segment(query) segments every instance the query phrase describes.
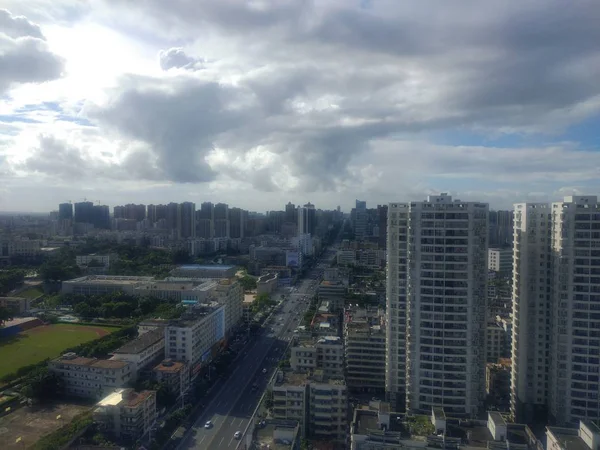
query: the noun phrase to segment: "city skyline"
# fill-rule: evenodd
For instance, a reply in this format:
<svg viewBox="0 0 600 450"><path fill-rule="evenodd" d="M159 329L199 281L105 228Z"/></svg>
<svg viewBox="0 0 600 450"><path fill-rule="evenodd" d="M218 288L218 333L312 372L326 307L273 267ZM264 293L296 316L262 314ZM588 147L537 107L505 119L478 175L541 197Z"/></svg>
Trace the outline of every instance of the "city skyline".
<svg viewBox="0 0 600 450"><path fill-rule="evenodd" d="M560 1L454 2L450 4L426 1L413 5L385 0L312 2L263 0L247 1L147 2L143 8L137 2L6 0L0 13L0 51L5 69L0 74L0 211L43 211L47 205L85 197L115 206L124 196L136 203L200 202L210 198L259 212L292 199L297 203L309 201L324 208L349 208L357 197L373 205L447 192L466 201L484 201L497 209L510 209L516 202L548 202L566 195L600 191L596 167L600 167L597 132L600 109L600 86L596 81L600 36L595 20L596 2L578 2L566 10Z"/></svg>

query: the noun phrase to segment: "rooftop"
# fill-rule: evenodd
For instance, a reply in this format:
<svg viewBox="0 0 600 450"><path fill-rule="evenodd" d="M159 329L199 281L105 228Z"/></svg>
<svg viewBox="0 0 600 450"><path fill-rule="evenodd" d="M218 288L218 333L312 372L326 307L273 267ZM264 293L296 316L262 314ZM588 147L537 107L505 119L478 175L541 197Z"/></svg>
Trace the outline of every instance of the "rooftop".
<svg viewBox="0 0 600 450"><path fill-rule="evenodd" d="M154 281L154 277L142 276L113 276L91 275L77 278L65 281L63 283L95 284L110 285L132 285L140 283L148 283Z"/></svg>
<svg viewBox="0 0 600 450"><path fill-rule="evenodd" d="M590 450L587 444L583 441L579 435L579 430L573 428L547 427L547 431L552 434L554 438L560 445L564 450Z"/></svg>
<svg viewBox="0 0 600 450"><path fill-rule="evenodd" d="M143 334L135 339L125 344L113 352L115 354L134 354L142 352L148 348L154 345L164 339L164 331L161 329L155 329Z"/></svg>
<svg viewBox="0 0 600 450"><path fill-rule="evenodd" d="M236 268L232 265L204 265L192 264L190 265L182 265L177 267L177 269L182 270L188 270L192 271L197 270L218 271L229 270Z"/></svg>
<svg viewBox="0 0 600 450"><path fill-rule="evenodd" d="M296 421L286 420L267 420L262 428L259 427L256 433L256 442L259 448L268 448L272 450L291 450L293 447L291 439L278 439L277 436L281 434L289 434L295 436L298 434L299 426Z"/></svg>
<svg viewBox="0 0 600 450"><path fill-rule="evenodd" d="M132 389L119 389L110 394L99 402L97 406L118 406L135 407L153 395L155 395L155 391L147 391L136 392Z"/></svg>
<svg viewBox="0 0 600 450"><path fill-rule="evenodd" d="M186 364L182 362L170 360L165 360L153 368L154 371L165 373L176 373L180 371L185 368Z"/></svg>
<svg viewBox="0 0 600 450"><path fill-rule="evenodd" d="M96 358L92 358L80 357L73 353L67 353L53 361L59 362L70 365L87 366L104 369L120 369L127 366L129 363L125 361L115 360L101 360Z"/></svg>

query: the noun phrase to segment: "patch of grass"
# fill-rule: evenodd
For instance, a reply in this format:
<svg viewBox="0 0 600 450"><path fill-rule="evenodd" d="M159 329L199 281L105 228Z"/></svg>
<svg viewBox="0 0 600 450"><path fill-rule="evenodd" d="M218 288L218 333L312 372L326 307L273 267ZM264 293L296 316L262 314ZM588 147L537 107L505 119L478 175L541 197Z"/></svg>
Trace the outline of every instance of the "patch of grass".
<svg viewBox="0 0 600 450"><path fill-rule="evenodd" d="M42 295L44 293L42 289L38 287L32 287L13 295L17 297L27 298L32 300L37 298Z"/></svg>
<svg viewBox="0 0 600 450"><path fill-rule="evenodd" d="M22 367L38 363L48 358L54 358L58 356L66 349L97 339L118 329L113 327L87 326L79 326L68 324L56 324L31 329L9 338L0 339L0 360L7 364L0 364L0 377L15 372Z"/></svg>

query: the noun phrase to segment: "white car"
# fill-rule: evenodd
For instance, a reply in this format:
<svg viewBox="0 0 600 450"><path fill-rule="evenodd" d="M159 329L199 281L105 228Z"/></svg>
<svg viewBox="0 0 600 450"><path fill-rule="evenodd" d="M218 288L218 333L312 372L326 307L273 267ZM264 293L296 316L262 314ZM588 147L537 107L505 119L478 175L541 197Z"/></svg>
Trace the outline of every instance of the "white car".
<svg viewBox="0 0 600 450"><path fill-rule="evenodd" d="M213 425L211 421L210 420L206 422L204 426L204 428L208 429L212 427Z"/></svg>
<svg viewBox="0 0 600 450"><path fill-rule="evenodd" d="M236 439L240 439L242 435L241 431L236 431L234 434L234 438Z"/></svg>

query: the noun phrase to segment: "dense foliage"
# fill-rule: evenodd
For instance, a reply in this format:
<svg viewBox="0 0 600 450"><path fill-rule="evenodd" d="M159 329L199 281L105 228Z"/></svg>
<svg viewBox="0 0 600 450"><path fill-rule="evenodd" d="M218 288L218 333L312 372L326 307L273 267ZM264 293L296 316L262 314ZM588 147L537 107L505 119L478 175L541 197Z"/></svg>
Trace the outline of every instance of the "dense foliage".
<svg viewBox="0 0 600 450"><path fill-rule="evenodd" d="M242 277L238 279L244 290L245 291L251 291L257 288L257 283L256 279L246 274Z"/></svg>
<svg viewBox="0 0 600 450"><path fill-rule="evenodd" d="M255 300L252 305L251 310L253 314L263 311L270 307L271 307L277 304L276 300L271 299L269 295L264 293L257 295Z"/></svg>
<svg viewBox="0 0 600 450"><path fill-rule="evenodd" d="M8 293L12 290L22 285L25 277L26 271L17 269L10 270L0 270L0 295L4 295Z"/></svg>
<svg viewBox="0 0 600 450"><path fill-rule="evenodd" d="M76 314L85 319L101 318L108 319L119 319L142 318L150 315L167 319L176 318L181 314L181 310L177 304L169 302L153 297L139 297L119 292L98 295L90 295L74 294L58 295L51 297L46 300L46 306L50 307L71 306Z"/></svg>
<svg viewBox="0 0 600 450"><path fill-rule="evenodd" d="M4 322L11 320L12 320L14 315L12 310L8 308L0 306L0 325L4 324Z"/></svg>

